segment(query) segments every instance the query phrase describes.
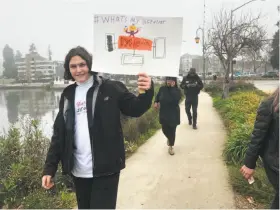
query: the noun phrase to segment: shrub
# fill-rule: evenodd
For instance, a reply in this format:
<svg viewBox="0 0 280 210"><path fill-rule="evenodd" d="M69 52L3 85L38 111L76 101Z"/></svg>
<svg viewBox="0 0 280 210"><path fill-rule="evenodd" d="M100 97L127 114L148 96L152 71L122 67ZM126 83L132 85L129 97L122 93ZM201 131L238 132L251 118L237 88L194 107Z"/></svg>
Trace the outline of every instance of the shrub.
<svg viewBox="0 0 280 210"><path fill-rule="evenodd" d="M68 193L67 193L63 183L56 184L57 193L49 195L48 200L45 196L44 191L41 187L41 182L42 172L47 150L49 147L49 139L45 138L39 128L39 121L26 118L21 120L21 129L15 128L13 125L9 130L7 135L0 138L0 168L1 166L0 174L1 198L0 203L8 208L16 208L20 206L24 208L39 208L40 206L44 208L57 208L58 204L64 205L61 199L67 197ZM64 208L68 208L67 204Z"/></svg>
<svg viewBox="0 0 280 210"><path fill-rule="evenodd" d="M9 130L7 135L5 136L1 136L0 139L0 177L5 177L7 174L7 172L12 164L15 163L19 163L20 161L20 146L21 148L20 139L20 134L19 130L12 126Z"/></svg>
<svg viewBox="0 0 280 210"><path fill-rule="evenodd" d="M214 98L214 106L222 116L223 119L228 132L228 139L224 153L227 162L236 164L241 163L244 159L245 151L247 150L248 144L250 141L251 134L256 116L256 112L259 105L263 97L259 95L254 91L248 91L244 92L237 92L231 93L229 99L222 99L219 97Z"/></svg>
<svg viewBox="0 0 280 210"><path fill-rule="evenodd" d="M218 80L217 81L213 81L208 84L207 83L204 87L204 91L215 94L216 93L220 92L224 89L221 88L223 88L223 84L222 81Z"/></svg>
<svg viewBox="0 0 280 210"><path fill-rule="evenodd" d="M146 140L154 134L156 130L160 128L158 113L152 106L147 112L140 117L138 118L132 118L122 117L124 120L122 122L124 141L125 139L125 147L127 154L128 155L129 155L133 152ZM159 89L158 85L156 88L155 86L155 97Z"/></svg>
<svg viewBox="0 0 280 210"><path fill-rule="evenodd" d="M234 80L230 85L230 87L229 91L231 92L242 91L252 91L257 90L254 85L253 83L250 83L246 81L240 80ZM221 95L223 90L223 80L216 80L218 81L213 81L206 85L205 84L204 90L212 95Z"/></svg>
<svg viewBox="0 0 280 210"><path fill-rule="evenodd" d="M266 176L266 174L263 168L257 168L254 175L255 182L251 185L249 185L247 180L243 178L239 171L240 167L237 165L230 165L228 166L230 177L230 181L234 191L242 195L247 196L252 196L257 203L261 203L264 204L266 209L268 209L272 200L274 196L274 191L271 185Z"/></svg>
<svg viewBox="0 0 280 210"><path fill-rule="evenodd" d="M224 152L224 156L227 163L238 164L242 164L243 160L244 160L248 145L249 144L252 130L252 126L244 124L238 127L232 131L226 144Z"/></svg>
<svg viewBox="0 0 280 210"><path fill-rule="evenodd" d="M23 207L27 209L33 208L34 209L69 209L73 208L76 204L76 200L75 195L74 193L68 193L64 191L59 191L61 192L54 193L51 191L46 191L42 189L35 191L23 199L22 206Z"/></svg>
<svg viewBox="0 0 280 210"><path fill-rule="evenodd" d="M238 80L231 84L230 88L230 92L232 92L244 90L249 91L256 90L256 88L253 83L248 82L240 80Z"/></svg>

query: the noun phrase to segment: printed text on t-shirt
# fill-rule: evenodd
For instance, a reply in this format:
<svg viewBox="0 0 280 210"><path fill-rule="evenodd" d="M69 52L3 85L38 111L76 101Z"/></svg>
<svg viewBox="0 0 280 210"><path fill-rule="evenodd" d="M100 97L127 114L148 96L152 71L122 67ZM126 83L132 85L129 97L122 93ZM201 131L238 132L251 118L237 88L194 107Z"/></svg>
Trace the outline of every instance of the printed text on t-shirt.
<svg viewBox="0 0 280 210"><path fill-rule="evenodd" d="M86 113L87 111L86 105L86 101L78 101L77 103L76 101L77 113L77 114Z"/></svg>

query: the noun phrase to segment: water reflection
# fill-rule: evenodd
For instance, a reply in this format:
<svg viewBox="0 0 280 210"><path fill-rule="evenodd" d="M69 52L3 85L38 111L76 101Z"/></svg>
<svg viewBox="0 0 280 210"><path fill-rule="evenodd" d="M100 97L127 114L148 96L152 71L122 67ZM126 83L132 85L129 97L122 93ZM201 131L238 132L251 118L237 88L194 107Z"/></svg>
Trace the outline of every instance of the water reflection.
<svg viewBox="0 0 280 210"><path fill-rule="evenodd" d="M51 137L52 131L53 123L58 112L59 102L62 91L48 91L41 89L24 89L22 90L0 90L0 135L8 131L10 124L14 124L18 127L20 127L20 123L18 123L18 119L23 117L28 116L32 118L40 120L43 132L47 137ZM135 93L135 88L130 90Z"/></svg>
<svg viewBox="0 0 280 210"><path fill-rule="evenodd" d="M20 100L19 95L15 92L8 92L5 96L7 103L6 103L9 108L7 111L8 117L8 121L13 124L18 120L18 112L19 114L18 108Z"/></svg>
<svg viewBox="0 0 280 210"><path fill-rule="evenodd" d="M42 121L42 126L44 133L50 136L52 131L52 125L57 113L61 91L47 91L40 89L36 89L32 90L28 89L26 90L0 90L0 114L1 118L0 125L0 131L7 131L10 125L17 123L19 118L26 116Z"/></svg>

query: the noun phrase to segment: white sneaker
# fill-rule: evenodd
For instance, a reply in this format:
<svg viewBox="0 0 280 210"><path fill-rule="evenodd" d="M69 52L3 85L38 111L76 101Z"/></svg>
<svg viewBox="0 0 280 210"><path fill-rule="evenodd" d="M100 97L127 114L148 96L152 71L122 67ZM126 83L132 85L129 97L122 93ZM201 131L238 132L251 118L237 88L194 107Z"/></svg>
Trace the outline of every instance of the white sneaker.
<svg viewBox="0 0 280 210"><path fill-rule="evenodd" d="M174 151L173 147L171 146L170 145L168 151L170 155L174 155L175 154Z"/></svg>

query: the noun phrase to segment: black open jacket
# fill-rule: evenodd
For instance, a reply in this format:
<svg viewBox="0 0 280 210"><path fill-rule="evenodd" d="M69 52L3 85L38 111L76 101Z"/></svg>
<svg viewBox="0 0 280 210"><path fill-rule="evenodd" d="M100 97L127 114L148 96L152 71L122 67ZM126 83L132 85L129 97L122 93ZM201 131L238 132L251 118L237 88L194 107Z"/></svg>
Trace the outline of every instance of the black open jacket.
<svg viewBox="0 0 280 210"><path fill-rule="evenodd" d="M204 88L203 83L199 76L195 73L196 74L191 74L189 73L188 75L184 77L182 81L180 86L184 91L184 93L186 97L186 99L190 99L195 98L199 95L200 91ZM192 87L188 87L188 84L193 84L196 85Z"/></svg>
<svg viewBox="0 0 280 210"><path fill-rule="evenodd" d="M245 159L245 165L249 168L253 169L256 167L256 163L259 155L262 159L270 168L276 172L279 172L279 111L274 113L273 108L273 98L269 98L261 103L258 109L255 123L251 138L251 141L248 147Z"/></svg>
<svg viewBox="0 0 280 210"><path fill-rule="evenodd" d="M145 113L151 106L154 93L153 84L151 88L144 93L137 96L129 92L127 88L121 82L101 79L101 82L94 77L94 83L87 93L87 107L88 125L90 136L93 160L93 176L101 176L115 173L125 168L125 153L124 142L120 118L120 112L128 116L135 117L139 117ZM63 174L71 174L73 166L73 160L75 120L75 91L76 83L65 88L61 96L59 107L59 112L54 123L54 129L50 147L48 151L43 171L43 175L48 175L55 176L59 161L61 161ZM95 105L93 109L94 97L94 90L96 94Z"/></svg>
<svg viewBox="0 0 280 210"><path fill-rule="evenodd" d="M179 105L181 97L181 92L179 88L177 87L172 87L162 86L159 90L159 91L155 99L155 103L160 103L160 109L159 113L160 123L164 125L175 126L180 124L180 109Z"/></svg>

